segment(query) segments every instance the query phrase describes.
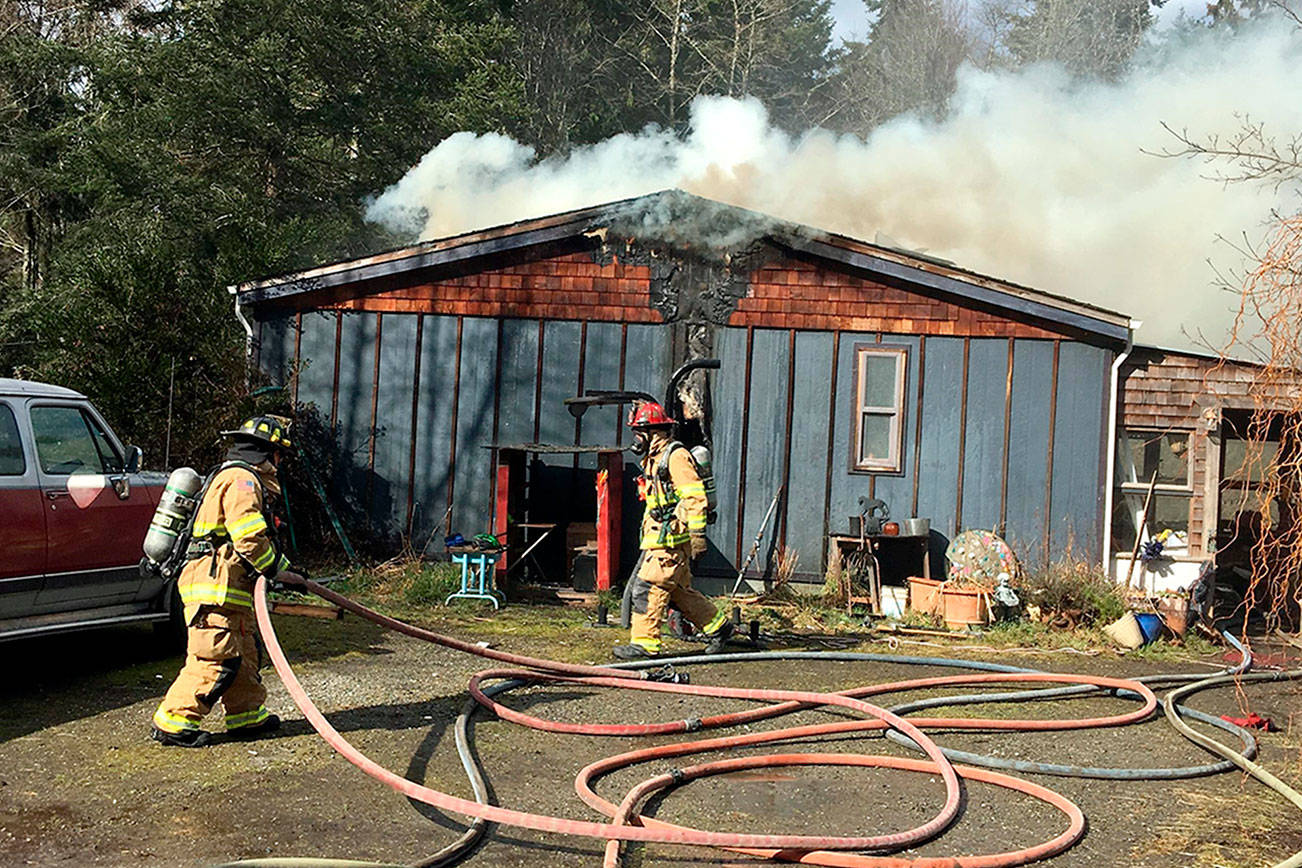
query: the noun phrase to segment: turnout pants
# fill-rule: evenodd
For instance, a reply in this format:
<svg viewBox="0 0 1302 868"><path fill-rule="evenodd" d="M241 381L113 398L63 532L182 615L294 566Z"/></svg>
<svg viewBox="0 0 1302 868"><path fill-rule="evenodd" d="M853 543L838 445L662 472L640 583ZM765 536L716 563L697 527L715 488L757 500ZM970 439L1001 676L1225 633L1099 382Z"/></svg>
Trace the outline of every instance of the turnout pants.
<svg viewBox="0 0 1302 868"><path fill-rule="evenodd" d="M264 704L266 692L259 675L261 655L257 640L254 616L250 610L202 605L191 621L188 631L186 662L168 691L153 718L154 725L167 732L175 733L199 728L199 722L220 699L224 707L226 728L232 730L261 723L269 716Z"/></svg>
<svg viewBox="0 0 1302 868"><path fill-rule="evenodd" d="M662 624L671 603L701 631L708 634L718 629L726 618L704 595L691 587L690 550L688 544L673 548L646 550L634 582L631 625L631 642L653 653L660 651Z"/></svg>

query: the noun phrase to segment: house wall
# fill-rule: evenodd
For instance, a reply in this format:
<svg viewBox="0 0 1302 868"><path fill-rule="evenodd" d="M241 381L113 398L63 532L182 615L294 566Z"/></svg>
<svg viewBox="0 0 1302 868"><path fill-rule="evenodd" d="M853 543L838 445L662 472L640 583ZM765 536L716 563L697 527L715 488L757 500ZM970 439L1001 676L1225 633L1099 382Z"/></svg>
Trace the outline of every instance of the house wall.
<svg viewBox="0 0 1302 868"><path fill-rule="evenodd" d="M964 528L997 528L1032 565L1074 551L1094 556L1101 538L1103 443L1111 350L1025 322L788 258L755 268L726 323L713 329L713 351L724 363L712 377L715 466L721 507L703 569L724 576L743 560L777 489L787 492L754 571L763 574L778 543L798 550L800 577L821 582L827 532L844 532L862 494L884 499L893 517L928 516L936 533L934 565L949 537ZM364 295L299 298L295 308L260 306L259 363L270 380L296 383L298 402L313 405L334 430L351 469L333 479L337 496L363 497L365 509L421 540L453 509L452 527L464 533L488 529L493 481L485 444L515 442L618 444L626 442L617 408L595 408L577 422L562 408L561 399L588 389L640 389L659 395L672 368L673 327L652 304L652 268L583 252L433 281L419 279ZM855 344L907 347L903 469L895 474L851 470ZM591 459L550 455L545 463L560 470L591 466Z"/></svg>
<svg viewBox="0 0 1302 868"><path fill-rule="evenodd" d="M1137 562L1131 579L1159 590L1187 587L1197 575L1198 566L1215 552L1221 477L1221 415L1224 410L1252 410L1258 406L1290 408L1290 395L1300 385L1286 380L1264 387L1257 383L1260 368L1256 365L1142 348L1136 349L1121 369L1122 404L1121 419L1125 428L1190 433L1193 488L1189 506L1189 547L1152 574ZM1130 551L1115 552L1112 566L1116 575L1123 581L1130 570Z"/></svg>

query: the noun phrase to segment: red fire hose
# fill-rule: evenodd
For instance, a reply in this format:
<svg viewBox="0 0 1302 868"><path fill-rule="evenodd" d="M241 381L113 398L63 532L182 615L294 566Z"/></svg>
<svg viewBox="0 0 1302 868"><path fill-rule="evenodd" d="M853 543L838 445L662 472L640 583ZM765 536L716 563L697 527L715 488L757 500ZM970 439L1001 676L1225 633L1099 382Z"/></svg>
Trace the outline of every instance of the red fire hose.
<svg viewBox="0 0 1302 868"><path fill-rule="evenodd" d="M485 695L480 685L486 679L519 680L542 682L569 682L637 689L650 689L701 696L766 700L771 695L790 691L761 691L687 685L635 686L609 679L577 679L524 671L487 670L473 675L469 685L470 695L500 718L543 731L573 734L629 737L677 733L744 724L824 703L788 702L753 710L704 718L651 724L579 724L551 721L514 710ZM1047 731L1120 726L1144 720L1156 710L1157 700L1150 688L1138 682L1108 677L1050 673L994 673L916 679L855 688L837 693L820 695L852 698L944 686L964 686L997 683L1043 682L1081 684L1104 688L1134 690L1144 698L1143 706L1131 712L1105 717L1067 719L909 718L912 724L919 727L1027 731ZM833 724L835 732L886 729L886 719L880 717L875 720Z"/></svg>
<svg viewBox="0 0 1302 868"><path fill-rule="evenodd" d="M1007 775L973 767L955 766L962 778L993 784L1037 798L1061 810L1069 819L1069 827L1049 841L1024 849L980 856L903 858L828 851L785 851L755 848L726 848L732 851L768 859L776 859L843 868L997 868L1024 864L1057 855L1074 845L1085 832L1085 817L1079 808L1060 794L1041 786ZM635 806L653 792L706 776L748 769L800 765L835 765L899 769L934 774L937 766L927 761L892 757L849 754L780 754L767 756L730 759L680 769L644 781L629 792L613 815L615 824L627 823L632 817ZM610 840L605 851L604 868L615 868L618 864L619 841ZM639 822L655 828L685 828L651 818L636 816Z"/></svg>
<svg viewBox="0 0 1302 868"><path fill-rule="evenodd" d="M918 859L834 852L848 850L900 850L933 838L954 821L960 805L959 772L919 727L1019 730L1055 730L1124 725L1149 717L1157 703L1147 686L1127 679L1044 673L1006 673L952 676L892 682L833 693L678 684L646 680L646 674L562 663L490 650L389 618L310 581L307 589L370 621L422 640L526 669L491 669L472 676L469 693L501 718L545 731L624 736L674 733L736 725L811 707L840 706L866 718L648 748L597 761L579 772L575 785L581 799L613 820L602 823L535 814L467 800L412 782L378 765L345 740L320 713L295 676L273 631L266 599L266 582L260 580L254 592L258 624L274 666L296 705L322 737L351 763L411 799L462 815L542 831L607 839L607 864L617 857L620 840L710 846L771 858L855 868L991 868L1023 864L1064 851L1083 835L1085 821L1078 807L1056 792L1013 777L976 768L961 768L962 777L1008 788L1052 804L1069 817L1069 828L1052 840L1025 849L990 855ZM678 826L635 814L636 806L649 794L687 780L749 767L818 764L902 769L940 776L945 786L945 802L934 818L908 831L867 836L753 834L713 832ZM1121 715L1069 720L992 720L973 718L928 718L909 721L860 698L929 687L1011 682L1086 684L1129 691L1143 699L1142 707ZM648 724L572 724L550 721L511 709L486 695L481 682L500 679L571 684L775 703L761 708L697 719ZM596 795L591 784L597 777L633 763L706 751L834 733L857 732L893 728L919 744L928 760L849 754L788 754L715 761L660 775L636 786L618 807Z"/></svg>

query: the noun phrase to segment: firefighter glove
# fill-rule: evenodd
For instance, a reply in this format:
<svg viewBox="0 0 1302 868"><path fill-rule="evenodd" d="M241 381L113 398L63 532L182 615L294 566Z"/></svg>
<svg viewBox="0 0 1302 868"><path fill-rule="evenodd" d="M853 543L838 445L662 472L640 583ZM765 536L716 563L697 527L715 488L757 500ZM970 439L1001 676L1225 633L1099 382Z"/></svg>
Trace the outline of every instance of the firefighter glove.
<svg viewBox="0 0 1302 868"><path fill-rule="evenodd" d="M707 539L704 535L694 534L690 538L690 550L692 559L695 560L702 556L707 551L708 547Z"/></svg>

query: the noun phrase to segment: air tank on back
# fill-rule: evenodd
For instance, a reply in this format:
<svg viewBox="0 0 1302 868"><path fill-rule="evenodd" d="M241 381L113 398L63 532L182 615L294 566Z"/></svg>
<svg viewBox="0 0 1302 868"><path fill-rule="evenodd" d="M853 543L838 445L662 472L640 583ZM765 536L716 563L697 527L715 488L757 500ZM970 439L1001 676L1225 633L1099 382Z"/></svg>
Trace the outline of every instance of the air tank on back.
<svg viewBox="0 0 1302 868"><path fill-rule="evenodd" d="M193 468L181 467L173 471L168 479L144 540L143 551L148 560L156 566L163 566L171 559L178 542L197 506L195 498L202 486L204 480Z"/></svg>
<svg viewBox="0 0 1302 868"><path fill-rule="evenodd" d="M717 503L716 483L712 468L712 458L709 448L701 443L689 449L704 485L707 502L708 521L712 524L716 517Z"/></svg>

